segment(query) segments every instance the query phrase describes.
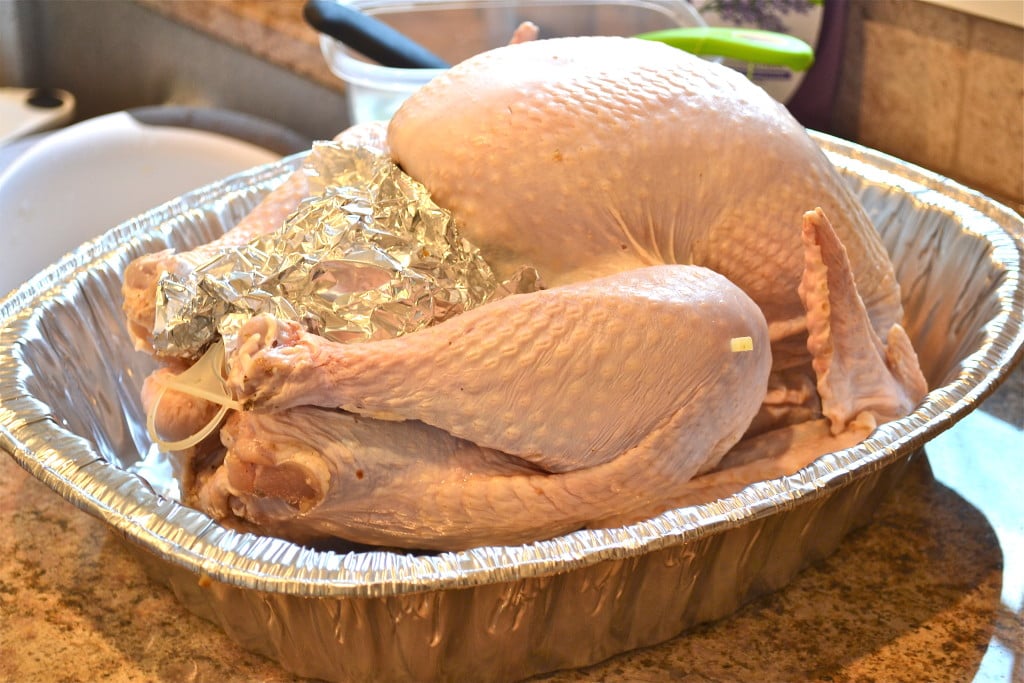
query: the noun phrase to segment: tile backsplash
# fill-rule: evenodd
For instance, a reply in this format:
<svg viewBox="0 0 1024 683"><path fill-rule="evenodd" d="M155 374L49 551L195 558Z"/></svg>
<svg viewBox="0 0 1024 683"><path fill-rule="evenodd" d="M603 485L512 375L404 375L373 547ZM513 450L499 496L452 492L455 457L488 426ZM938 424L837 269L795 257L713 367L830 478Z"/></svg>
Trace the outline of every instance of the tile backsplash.
<svg viewBox="0 0 1024 683"><path fill-rule="evenodd" d="M839 87L832 117L831 132L951 177L1020 211L1024 211L1024 29L916 0L850 0Z"/></svg>

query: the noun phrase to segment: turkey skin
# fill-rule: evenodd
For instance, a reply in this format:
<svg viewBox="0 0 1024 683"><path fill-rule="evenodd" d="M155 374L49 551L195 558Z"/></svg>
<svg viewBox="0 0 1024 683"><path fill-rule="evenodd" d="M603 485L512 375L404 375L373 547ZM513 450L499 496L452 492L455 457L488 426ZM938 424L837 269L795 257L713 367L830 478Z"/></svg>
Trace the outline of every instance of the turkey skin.
<svg viewBox="0 0 1024 683"><path fill-rule="evenodd" d="M814 142L780 104L738 74L657 43L621 38L576 38L526 42L485 53L458 65L412 96L389 123L351 128L341 136L380 146L446 210L501 278L526 265L538 268L550 289L500 299L403 337L345 345L311 334L298 323L258 315L245 324L224 368L223 387L234 411L221 431L224 459L196 478L190 500L216 518L305 542L334 538L406 548L442 550L534 540L585 527L636 521L677 505L712 499L758 479L793 472L818 455L858 442L878 424L907 415L928 390L901 322L902 306L893 268L865 212ZM174 372L163 371L153 379L168 433L185 434L199 425L171 423L211 414L211 408L162 384ZM281 221L303 182L297 174L239 227L252 232ZM142 292L157 268L133 270L132 292ZM128 314L144 349L149 318ZM189 256L163 255L165 269L188 268Z"/></svg>
<svg viewBox="0 0 1024 683"><path fill-rule="evenodd" d="M782 105L737 72L660 43L617 37L583 37L525 42L480 54L453 68L412 95L392 119L387 134L392 156L405 171L428 187L434 200L457 215L463 232L502 277L524 262L535 266L552 285L647 265L669 263L702 265L720 273L744 290L761 308L772 329L777 369L806 362L804 311L796 290L803 268L800 228L804 212L819 206L829 218L850 256L855 281L877 333L884 340L892 325L902 321L901 301L891 262L863 208L805 130Z"/></svg>

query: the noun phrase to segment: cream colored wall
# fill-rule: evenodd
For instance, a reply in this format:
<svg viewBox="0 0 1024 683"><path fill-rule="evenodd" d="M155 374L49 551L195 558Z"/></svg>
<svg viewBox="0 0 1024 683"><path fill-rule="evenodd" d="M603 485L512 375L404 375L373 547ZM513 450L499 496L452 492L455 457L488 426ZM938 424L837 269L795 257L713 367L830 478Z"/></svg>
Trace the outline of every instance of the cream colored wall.
<svg viewBox="0 0 1024 683"><path fill-rule="evenodd" d="M833 121L834 133L951 177L1010 205L1019 212L1024 212L1024 29L916 0L850 0L842 74Z"/></svg>

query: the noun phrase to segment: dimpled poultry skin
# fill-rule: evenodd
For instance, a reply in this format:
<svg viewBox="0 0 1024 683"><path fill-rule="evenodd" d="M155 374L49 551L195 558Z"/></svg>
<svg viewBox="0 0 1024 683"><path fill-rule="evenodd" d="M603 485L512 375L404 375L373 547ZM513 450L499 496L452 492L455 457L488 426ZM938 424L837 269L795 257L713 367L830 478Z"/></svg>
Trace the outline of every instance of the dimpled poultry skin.
<svg viewBox="0 0 1024 683"><path fill-rule="evenodd" d="M387 131L391 155L405 171L428 187L434 200L457 215L464 233L502 277L524 262L535 266L552 285L648 265L669 263L702 265L726 276L759 304L771 328L777 369L806 362L804 312L796 290L803 268L800 232L803 212L821 207L849 253L858 290L881 339L903 317L899 291L890 260L864 210L812 139L783 106L737 72L659 43L617 37L584 37L524 42L473 57L415 92L394 116Z"/></svg>
<svg viewBox="0 0 1024 683"><path fill-rule="evenodd" d="M463 62L413 95L392 119L385 142L394 160L429 189L501 277L524 265L536 266L551 287L545 291L508 296L401 338L356 344L329 342L293 323L257 315L242 328L236 350L228 356L226 386L244 409L231 415L222 430L224 460L197 476L190 500L216 518L304 542L335 538L406 548L441 550L536 540L580 528L636 521L680 504L710 500L754 481L795 471L817 455L857 443L876 425L909 413L927 390L910 342L900 325L903 310L891 263L864 211L808 134L776 101L736 73L657 43L615 37L534 41L500 48ZM379 135L378 124L348 133L354 137ZM168 391L165 404L195 399Z"/></svg>

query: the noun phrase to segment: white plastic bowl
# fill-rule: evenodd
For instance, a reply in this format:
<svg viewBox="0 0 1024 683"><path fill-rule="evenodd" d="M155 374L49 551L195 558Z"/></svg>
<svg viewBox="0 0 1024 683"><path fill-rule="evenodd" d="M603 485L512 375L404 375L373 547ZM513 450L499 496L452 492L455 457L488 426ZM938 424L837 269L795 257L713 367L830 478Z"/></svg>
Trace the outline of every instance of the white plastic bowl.
<svg viewBox="0 0 1024 683"><path fill-rule="evenodd" d="M469 0L453 2L448 0L423 0L413 3L403 0L351 0L346 3L392 26L450 63L455 63L478 53L507 43L516 27L525 20L539 25L541 38L574 35L633 35L644 32L680 26L705 26L698 12L685 0L655 0L640 2L617 0L562 1L558 0ZM386 67L368 60L340 41L322 34L320 40L322 52L331 71L346 83L351 123L388 119L411 93L445 70L441 69L415 69Z"/></svg>
<svg viewBox="0 0 1024 683"><path fill-rule="evenodd" d="M245 169L279 159L281 155L257 145L222 134L183 127L144 124L126 111L96 117L54 132L37 142L0 172L0 296L86 240L99 236L107 228L187 191Z"/></svg>

